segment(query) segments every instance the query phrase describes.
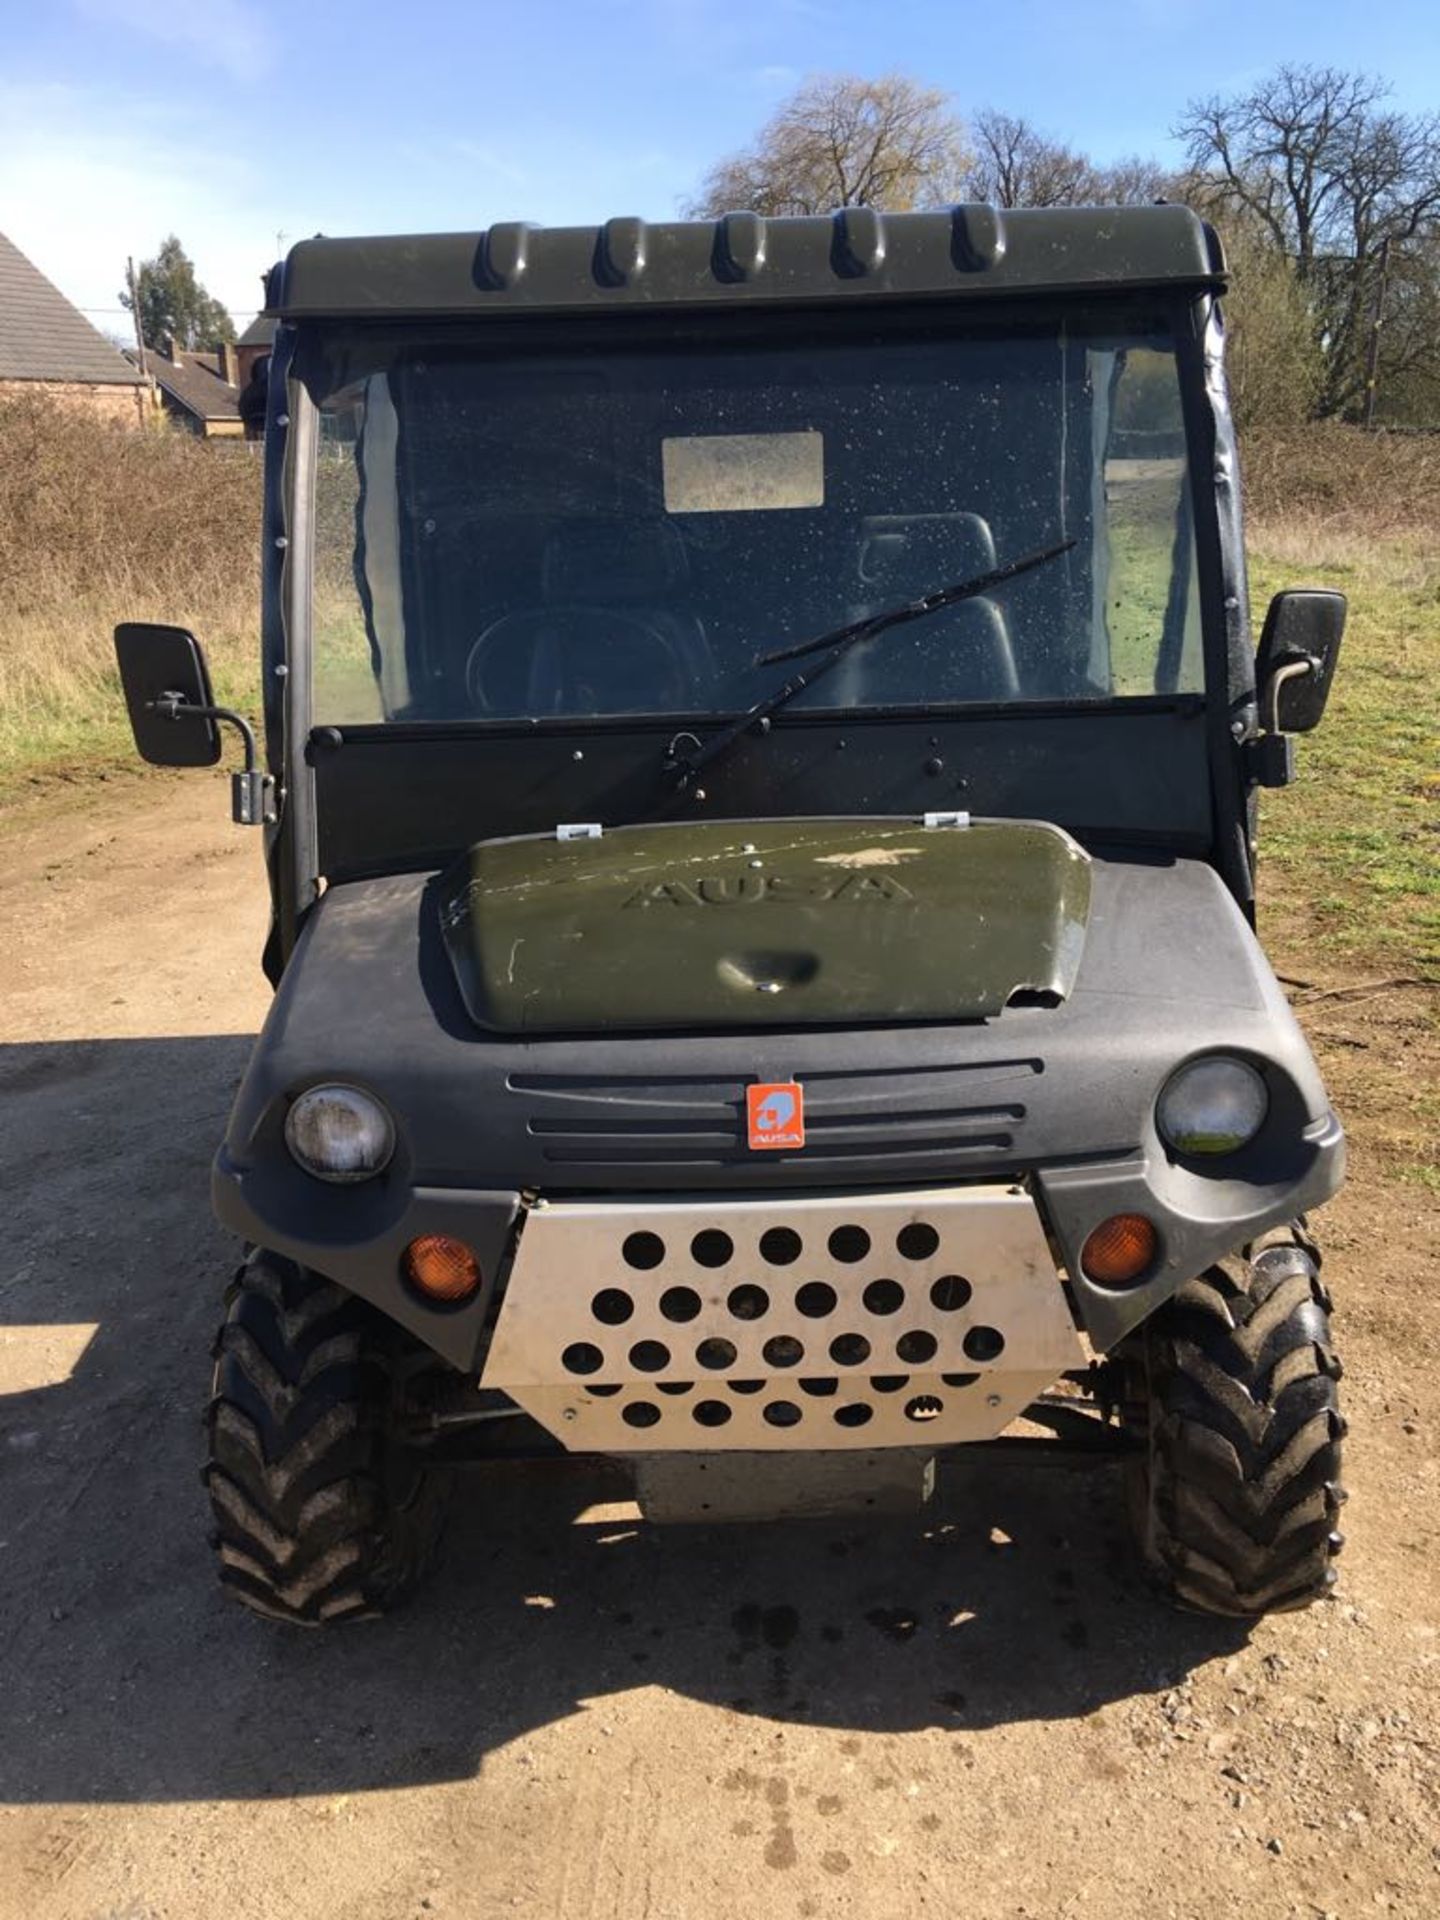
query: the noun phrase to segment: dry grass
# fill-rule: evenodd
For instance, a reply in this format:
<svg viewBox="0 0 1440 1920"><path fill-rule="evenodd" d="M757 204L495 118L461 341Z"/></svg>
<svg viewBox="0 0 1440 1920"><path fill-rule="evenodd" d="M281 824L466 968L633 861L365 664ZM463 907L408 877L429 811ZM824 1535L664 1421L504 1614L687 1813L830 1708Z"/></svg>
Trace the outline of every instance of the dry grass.
<svg viewBox="0 0 1440 1920"><path fill-rule="evenodd" d="M167 427L144 432L105 426L41 397L0 401L0 777L123 751L127 733L114 670L111 631L120 619L153 619L189 625L202 637L223 693L252 705L258 646L258 571L261 465L254 448L199 441Z"/></svg>
<svg viewBox="0 0 1440 1920"><path fill-rule="evenodd" d="M1303 539L1323 532L1328 539L1348 533L1368 542L1413 534L1435 536L1440 527L1440 436L1373 433L1334 422L1267 430L1247 437L1241 455L1252 535L1261 530L1267 547L1277 529Z"/></svg>

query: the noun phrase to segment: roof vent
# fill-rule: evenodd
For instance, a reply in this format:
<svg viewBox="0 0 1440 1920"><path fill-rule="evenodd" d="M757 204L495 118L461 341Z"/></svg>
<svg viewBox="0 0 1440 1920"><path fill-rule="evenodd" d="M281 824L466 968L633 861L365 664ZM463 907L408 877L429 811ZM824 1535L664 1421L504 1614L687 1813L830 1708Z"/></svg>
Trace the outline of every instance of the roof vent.
<svg viewBox="0 0 1440 1920"><path fill-rule="evenodd" d="M717 221L711 266L717 279L728 283L742 282L758 275L765 267L767 232L765 218L753 212L741 211L724 215Z"/></svg>
<svg viewBox="0 0 1440 1920"><path fill-rule="evenodd" d="M952 210L952 259L959 272L981 272L994 268L1005 255L1006 237L1003 212L996 207L979 203L956 205Z"/></svg>
<svg viewBox="0 0 1440 1920"><path fill-rule="evenodd" d="M877 273L884 263L886 252L886 238L883 217L877 209L867 206L841 208L833 217L834 230L831 253L832 270L840 277L857 278Z"/></svg>
<svg viewBox="0 0 1440 1920"><path fill-rule="evenodd" d="M512 288L524 277L528 263L530 235L534 229L529 223L519 222L494 223L482 236L477 254L475 277L477 284L490 290L501 291Z"/></svg>
<svg viewBox="0 0 1440 1920"><path fill-rule="evenodd" d="M634 217L617 217L606 221L598 234L594 266L595 277L600 284L610 287L621 287L636 281L645 271L647 255L647 230L645 220Z"/></svg>

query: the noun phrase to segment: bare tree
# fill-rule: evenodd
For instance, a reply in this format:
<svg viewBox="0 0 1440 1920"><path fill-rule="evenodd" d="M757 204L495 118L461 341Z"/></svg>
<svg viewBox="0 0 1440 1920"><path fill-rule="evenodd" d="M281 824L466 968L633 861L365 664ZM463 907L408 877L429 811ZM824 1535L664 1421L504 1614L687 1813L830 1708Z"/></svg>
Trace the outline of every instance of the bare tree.
<svg viewBox="0 0 1440 1920"><path fill-rule="evenodd" d="M1095 170L1095 203L1105 205L1149 205L1161 200L1178 198L1175 175L1163 168L1156 160L1132 154Z"/></svg>
<svg viewBox="0 0 1440 1920"><path fill-rule="evenodd" d="M1080 204L1091 199L1095 170L1087 158L1059 142L1047 138L1022 117L987 107L974 116L971 133L976 154L963 185L967 197L1006 208L1041 207Z"/></svg>
<svg viewBox="0 0 1440 1920"><path fill-rule="evenodd" d="M964 181L965 196L1006 208L1081 205L1145 204L1166 196L1170 179L1158 163L1133 155L1106 166L1041 132L1021 116L986 107L973 118L972 135L975 155Z"/></svg>
<svg viewBox="0 0 1440 1920"><path fill-rule="evenodd" d="M713 167L684 211L692 217L716 216L729 210L750 209L769 216L824 213L846 205L872 205L897 212L958 199L967 158L962 129L942 93L921 87L899 74L870 80L842 75L809 78L773 115L750 149L722 160Z"/></svg>
<svg viewBox="0 0 1440 1920"><path fill-rule="evenodd" d="M1433 256L1432 241L1440 225L1440 115L1403 115L1386 108L1387 85L1374 77L1328 68L1286 65L1242 95L1191 102L1175 130L1187 146L1197 197L1209 192L1222 225L1229 209L1257 225L1303 286L1327 369L1321 411L1354 412L1364 394L1367 344L1388 275L1399 285L1412 285L1422 262Z"/></svg>

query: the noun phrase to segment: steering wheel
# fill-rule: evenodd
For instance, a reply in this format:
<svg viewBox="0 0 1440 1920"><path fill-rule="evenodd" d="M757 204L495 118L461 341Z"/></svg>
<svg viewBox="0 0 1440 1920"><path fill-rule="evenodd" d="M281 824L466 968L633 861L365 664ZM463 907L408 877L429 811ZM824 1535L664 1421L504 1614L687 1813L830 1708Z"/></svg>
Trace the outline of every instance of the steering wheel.
<svg viewBox="0 0 1440 1920"><path fill-rule="evenodd" d="M485 630L470 649L465 672L467 697L474 712L536 716L547 714L581 716L637 710L666 711L684 707L693 679L676 638L648 617L616 608L575 604L526 610L502 616Z"/></svg>

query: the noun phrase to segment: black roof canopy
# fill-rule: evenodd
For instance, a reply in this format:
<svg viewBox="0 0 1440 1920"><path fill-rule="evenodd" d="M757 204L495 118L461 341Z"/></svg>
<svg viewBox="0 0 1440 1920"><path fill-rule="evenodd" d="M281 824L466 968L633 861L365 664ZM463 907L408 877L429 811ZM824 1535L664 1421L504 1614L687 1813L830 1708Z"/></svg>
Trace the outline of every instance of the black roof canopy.
<svg viewBox="0 0 1440 1920"><path fill-rule="evenodd" d="M879 296L894 299L977 298L1045 292L1223 285L1224 263L1214 231L1184 206L1004 210L970 204L932 212L889 215L865 206L816 217L768 219L752 213L732 213L712 221L649 223L636 218L614 218L598 227L548 228L508 222L470 233L309 240L297 244L271 276L267 311L284 319L450 316L599 309L690 308L755 301L800 304Z"/></svg>

